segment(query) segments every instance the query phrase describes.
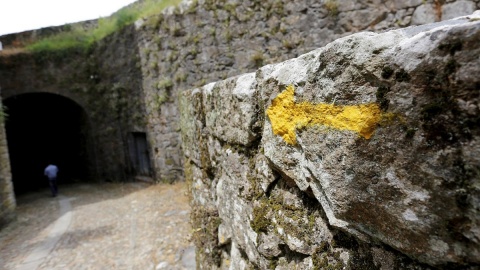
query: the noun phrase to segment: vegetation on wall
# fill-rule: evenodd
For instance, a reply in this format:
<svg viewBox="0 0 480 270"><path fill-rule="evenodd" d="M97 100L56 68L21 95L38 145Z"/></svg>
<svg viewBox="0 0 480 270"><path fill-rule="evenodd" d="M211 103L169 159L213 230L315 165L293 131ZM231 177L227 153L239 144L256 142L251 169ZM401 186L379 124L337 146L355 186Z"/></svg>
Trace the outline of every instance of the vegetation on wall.
<svg viewBox="0 0 480 270"><path fill-rule="evenodd" d="M144 0L123 8L118 11L109 17L101 18L98 21L98 25L94 28L86 29L79 25L65 25L65 31L52 36L41 39L27 46L27 49L33 52L37 52L63 50L74 48L87 49L94 43L134 22L139 18L148 17L159 13L167 7L177 5L182 1L180 0Z"/></svg>
<svg viewBox="0 0 480 270"><path fill-rule="evenodd" d="M326 0L324 3L325 7L328 12L328 13L330 16L334 16L338 15L339 11L338 8L338 4L336 0Z"/></svg>

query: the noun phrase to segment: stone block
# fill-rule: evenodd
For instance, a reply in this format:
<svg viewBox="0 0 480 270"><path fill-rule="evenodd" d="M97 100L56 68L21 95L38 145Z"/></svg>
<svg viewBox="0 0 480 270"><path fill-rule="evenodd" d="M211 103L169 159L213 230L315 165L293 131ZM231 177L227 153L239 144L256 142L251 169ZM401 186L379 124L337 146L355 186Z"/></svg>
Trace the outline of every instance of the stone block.
<svg viewBox="0 0 480 270"><path fill-rule="evenodd" d="M259 136L260 124L263 119L261 114L259 113L258 94L256 90L256 85L254 73L251 73L216 83L211 90L203 92L203 103L205 114L205 123L207 131L217 138L228 143L235 144L248 145L255 141Z"/></svg>
<svg viewBox="0 0 480 270"><path fill-rule="evenodd" d="M7 224L14 218L15 214L16 202L13 189L11 173L10 168L10 162L8 154L8 148L6 139L6 135L3 123L3 119L0 119L0 150L3 154L0 155L0 229Z"/></svg>
<svg viewBox="0 0 480 270"><path fill-rule="evenodd" d="M476 7L475 2L471 1L455 1L457 2L448 3L442 6L442 20L447 20L462 16L470 15L471 14L476 10Z"/></svg>
<svg viewBox="0 0 480 270"><path fill-rule="evenodd" d="M188 120L184 142L195 142L196 146L186 146L185 155L200 166L193 165L198 176L193 189L195 204L215 205L221 222L216 237L222 245L231 247L229 255L222 255L225 261L233 261L230 266L287 269L294 265L301 269L332 267L356 267L359 258L371 258L361 264L386 269L416 267L423 270L422 262L434 267L463 267L480 263L478 200L479 196L480 132L477 119L480 112L477 95L478 77L470 75L480 73L479 24L476 13L469 19L453 20L381 33L364 32L338 39L324 47L281 63L264 66L254 74L247 74L249 89L247 93L237 90L240 76L188 92L184 106L190 106L181 118ZM263 119L263 131L255 139L261 139L259 146L252 144L248 136L253 131L251 119ZM406 256L415 260L405 264ZM242 106L248 109L237 116ZM263 114L258 118L252 114Z"/></svg>
<svg viewBox="0 0 480 270"><path fill-rule="evenodd" d="M394 5L397 10L404 9L412 7L417 7L426 1L420 0L394 0Z"/></svg>
<svg viewBox="0 0 480 270"><path fill-rule="evenodd" d="M362 33L342 38L311 54L276 65L267 66L259 70L257 78L267 113L262 140L265 155L282 174L292 179L301 190L311 190L322 206L331 225L345 230L361 239L380 241L412 257L432 265L451 263L479 263L480 248L475 236L478 229L478 208L474 203L479 190L472 187L478 184L477 169L469 173L460 168L480 168L480 163L471 157L478 155L480 150L475 147L462 148L466 145L477 145L479 127L467 124L475 119L477 113L469 114L468 109L457 111L457 104L447 102L474 95L479 78L466 75L477 72L479 49L476 45L480 40L479 23L465 20L457 20L430 26L398 30L380 34ZM318 109L326 115L325 125L309 125L316 120L311 116L318 106L357 106L361 104L374 104L378 107L371 116L377 120L372 135L365 136L348 127L354 120L346 120L345 125L334 126L327 109ZM310 121L293 124L296 141L289 141L285 130L289 127L282 119L279 126L273 126L273 116L281 115L282 106L286 108L284 121L303 121L303 116ZM283 97L289 83L294 87L292 102ZM439 99L433 95L439 91L447 95ZM286 107L288 102L299 104L295 107ZM464 235L463 241L454 235ZM455 222L455 231L449 226ZM458 196L464 199L459 205ZM453 179L465 179L459 183Z"/></svg>
<svg viewBox="0 0 480 270"><path fill-rule="evenodd" d="M415 10L412 16L412 20L411 21L412 25L419 25L431 23L435 22L437 19L435 8L433 4L423 4L418 7Z"/></svg>
<svg viewBox="0 0 480 270"><path fill-rule="evenodd" d="M221 219L224 235L231 235L232 242L242 250L244 251L250 261L255 262L263 268L267 267L267 262L259 253L257 249L257 233L251 228L250 223L252 219L252 205L246 200L242 191L248 190L249 180L246 178L249 171L248 159L241 154L226 148L221 157L221 161L219 165L220 169L218 173L218 182L216 186L216 192L218 212ZM225 233L226 230L230 233Z"/></svg>
<svg viewBox="0 0 480 270"><path fill-rule="evenodd" d="M182 108L182 134L187 180L192 181L193 205L197 209L204 207L218 211L218 231L213 236L221 252L220 267L234 269L257 268L291 269L354 268L360 265L368 269L414 269L474 267L479 264L479 194L480 148L478 78L480 64L478 44L480 40L478 15L377 34L366 32L349 36L344 35L371 27L386 29L394 26L435 22L442 11L433 1L376 1L338 2L339 14L327 14L321 2L307 1L307 8L293 2L285 3L284 10L293 11L281 19L268 16L262 8L271 2L244 1L237 7L246 23L230 24L234 39L226 42L225 24L208 34L222 40L212 41L215 46L198 55L198 78L210 80L253 68L267 61L277 62L342 36L325 47L280 63L263 66L255 72L217 82L183 93L179 103ZM442 13L448 14L448 8L469 9L468 1L446 1ZM298 47L287 51L288 41ZM283 117L281 121L273 119L279 115ZM201 262L209 261L199 256ZM163 132L156 140L162 140Z"/></svg>
<svg viewBox="0 0 480 270"><path fill-rule="evenodd" d="M203 95L202 91L208 91L213 87L214 83L213 83L201 88L183 92L179 97L180 122L182 138L182 145L185 156L193 161L198 166L202 167L202 158L204 158L206 154L205 127L205 115L202 101Z"/></svg>

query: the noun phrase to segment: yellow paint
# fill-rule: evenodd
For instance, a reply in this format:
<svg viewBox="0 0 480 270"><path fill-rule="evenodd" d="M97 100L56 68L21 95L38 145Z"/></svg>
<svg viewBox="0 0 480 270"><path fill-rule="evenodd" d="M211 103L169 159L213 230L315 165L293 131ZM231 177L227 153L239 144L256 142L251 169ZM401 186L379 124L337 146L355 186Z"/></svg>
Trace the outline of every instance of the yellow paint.
<svg viewBox="0 0 480 270"><path fill-rule="evenodd" d="M289 144L296 145L296 129L300 129L318 125L326 126L340 130L348 130L356 132L361 136L368 139L372 136L378 123L380 122L382 115L379 105L375 103L355 105L314 104L306 102L295 103L294 96L294 87L290 85L272 101L272 105L267 110L267 114L272 124L273 133L280 136Z"/></svg>

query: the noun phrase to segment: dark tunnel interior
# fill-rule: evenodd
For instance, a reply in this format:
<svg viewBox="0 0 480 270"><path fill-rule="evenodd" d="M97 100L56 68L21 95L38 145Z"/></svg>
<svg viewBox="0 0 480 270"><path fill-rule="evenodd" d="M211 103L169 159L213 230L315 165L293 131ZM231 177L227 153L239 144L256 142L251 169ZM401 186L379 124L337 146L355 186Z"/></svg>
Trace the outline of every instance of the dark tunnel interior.
<svg viewBox="0 0 480 270"><path fill-rule="evenodd" d="M59 167L58 181L59 185L85 180L88 174L86 143L88 123L84 110L75 102L59 95L47 93L31 93L14 96L3 101L7 116L5 122L14 188L16 195L48 187L48 180L43 174L45 168L50 162L55 164Z"/></svg>

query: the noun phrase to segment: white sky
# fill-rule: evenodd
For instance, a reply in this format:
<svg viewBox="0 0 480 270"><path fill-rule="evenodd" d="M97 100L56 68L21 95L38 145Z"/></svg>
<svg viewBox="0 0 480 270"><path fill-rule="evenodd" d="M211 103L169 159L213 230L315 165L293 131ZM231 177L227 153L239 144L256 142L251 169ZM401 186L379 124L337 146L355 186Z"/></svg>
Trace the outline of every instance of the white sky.
<svg viewBox="0 0 480 270"><path fill-rule="evenodd" d="M123 7L135 1L136 0L0 0L0 36L6 34L19 32L51 26L61 25L69 23L93 19L108 16Z"/></svg>

